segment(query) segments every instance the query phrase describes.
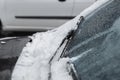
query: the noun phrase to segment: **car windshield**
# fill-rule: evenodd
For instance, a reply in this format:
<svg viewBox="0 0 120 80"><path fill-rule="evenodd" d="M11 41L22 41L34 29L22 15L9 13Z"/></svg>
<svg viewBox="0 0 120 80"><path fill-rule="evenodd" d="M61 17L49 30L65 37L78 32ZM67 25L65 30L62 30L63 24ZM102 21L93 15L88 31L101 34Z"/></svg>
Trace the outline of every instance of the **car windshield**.
<svg viewBox="0 0 120 80"><path fill-rule="evenodd" d="M79 79L82 80L120 80L120 63L119 65L120 57L120 0L108 0L110 1L97 9L85 18L85 20L80 24L78 29L74 36L68 45L66 50L65 52L66 54L64 55L70 57L74 65Z"/></svg>

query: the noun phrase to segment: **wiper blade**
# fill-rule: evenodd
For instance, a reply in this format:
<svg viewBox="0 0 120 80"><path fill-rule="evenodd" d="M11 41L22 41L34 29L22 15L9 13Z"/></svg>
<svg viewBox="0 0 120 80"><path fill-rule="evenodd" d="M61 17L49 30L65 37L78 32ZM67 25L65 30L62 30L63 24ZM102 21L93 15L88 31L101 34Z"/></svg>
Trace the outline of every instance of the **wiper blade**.
<svg viewBox="0 0 120 80"><path fill-rule="evenodd" d="M79 24L80 25L84 20L84 18L85 17L81 16L78 21L76 25L77 25L77 29L71 32L68 37L68 39L67 37L68 41L60 57L63 58L61 57L66 57L66 51L67 47L70 43L72 39L73 39L76 34L76 33L80 28Z"/></svg>
<svg viewBox="0 0 120 80"><path fill-rule="evenodd" d="M61 58L66 57L68 57L64 55L66 55L66 50L68 46L76 34L76 33L80 28L80 24L84 21L84 17L82 15L77 23L77 29L71 32L69 35L67 39L67 42L65 47L60 57ZM73 78L73 80L81 80L78 76L77 72L75 68L75 66L70 60L68 63L70 70L70 74Z"/></svg>
<svg viewBox="0 0 120 80"><path fill-rule="evenodd" d="M60 46L57 50L54 55L49 62L49 64L50 64L55 61L60 59L61 58L65 57L65 52L67 47L73 38L76 34L76 33L78 30L80 26L79 25L83 22L84 18L85 17L81 16L76 25L77 27L77 29L70 32L67 36L63 41ZM80 80L78 77L76 70L73 63L70 61L68 62L68 66L70 70L70 74L73 78L75 80ZM56 56L57 56L57 57L56 58Z"/></svg>

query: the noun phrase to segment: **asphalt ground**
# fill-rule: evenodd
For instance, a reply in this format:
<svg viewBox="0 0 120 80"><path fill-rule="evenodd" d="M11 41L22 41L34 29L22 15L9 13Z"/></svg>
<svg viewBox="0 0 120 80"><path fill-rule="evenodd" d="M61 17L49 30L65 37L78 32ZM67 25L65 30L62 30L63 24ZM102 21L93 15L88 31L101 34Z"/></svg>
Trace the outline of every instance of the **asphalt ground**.
<svg viewBox="0 0 120 80"><path fill-rule="evenodd" d="M11 80L11 75L16 62L18 58L19 57L22 50L25 46L27 42L32 41L27 37L32 35L37 32L7 32L9 33L1 34L0 35L0 80ZM42 30L41 32L43 32Z"/></svg>
<svg viewBox="0 0 120 80"><path fill-rule="evenodd" d="M25 48L26 43L31 40L27 37L29 36L23 36L21 37L15 37L11 38L11 37L0 38L0 80L10 80L12 72L12 71L19 56L23 48L24 46Z"/></svg>
<svg viewBox="0 0 120 80"><path fill-rule="evenodd" d="M9 36L7 40L7 38L3 38L3 40L1 37L0 42L0 58L6 58L19 56L21 51L25 45L29 40L29 38L27 37L13 37L13 39L10 39ZM4 41L4 39L5 39L5 40Z"/></svg>

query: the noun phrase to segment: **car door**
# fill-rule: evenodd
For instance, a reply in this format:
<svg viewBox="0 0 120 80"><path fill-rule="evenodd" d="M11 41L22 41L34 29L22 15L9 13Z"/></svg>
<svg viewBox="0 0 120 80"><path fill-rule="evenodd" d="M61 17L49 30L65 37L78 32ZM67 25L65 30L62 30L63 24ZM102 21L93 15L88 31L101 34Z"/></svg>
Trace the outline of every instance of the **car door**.
<svg viewBox="0 0 120 80"><path fill-rule="evenodd" d="M18 26L25 26L24 29L27 26L33 26L38 27L37 29L41 27L42 28L47 29L45 28L49 29L49 28L58 26L62 24L66 21L71 18L72 13L73 3L74 0L7 0L6 5L7 20L9 25ZM33 30L33 27L32 28Z"/></svg>
<svg viewBox="0 0 120 80"><path fill-rule="evenodd" d="M74 1L74 5L73 14L71 15L76 16L77 15L82 11L87 8L95 2L98 0L76 0Z"/></svg>

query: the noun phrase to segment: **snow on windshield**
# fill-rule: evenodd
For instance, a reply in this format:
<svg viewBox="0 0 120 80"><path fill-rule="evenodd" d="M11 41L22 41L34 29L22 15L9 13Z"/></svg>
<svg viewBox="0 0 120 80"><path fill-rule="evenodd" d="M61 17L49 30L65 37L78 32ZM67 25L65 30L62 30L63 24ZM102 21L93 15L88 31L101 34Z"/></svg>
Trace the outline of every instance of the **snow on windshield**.
<svg viewBox="0 0 120 80"><path fill-rule="evenodd" d="M54 62L53 64L49 64L50 59L51 59L59 47L63 40L71 31L76 29L77 28L76 24L80 16L89 12L95 9L97 5L98 6L99 4L99 6L107 1L101 0L101 2L98 1L96 5L95 3L91 8L89 8L81 14L74 19L70 21L58 28L54 29L53 30L42 33L37 33L32 36L31 35L32 42L27 43L26 47L24 47L23 51L22 51L20 56L13 71L12 78L12 80L49 80L51 73L51 76L52 80L72 80L72 78L69 74L69 73L66 69L67 66L66 66L68 59L63 59L59 61ZM93 7L94 9L92 9ZM63 77L64 75L64 79ZM55 69L56 68L58 69Z"/></svg>
<svg viewBox="0 0 120 80"><path fill-rule="evenodd" d="M31 35L32 42L27 43L26 47L23 50L17 62L12 75L12 80L48 80L50 71L50 66L49 62L52 57L57 50L60 45L65 37L67 36L69 32L76 29L76 24L77 23L73 22L71 22L75 20L72 20L65 24L60 27L53 30L41 33L37 33L32 36Z"/></svg>

